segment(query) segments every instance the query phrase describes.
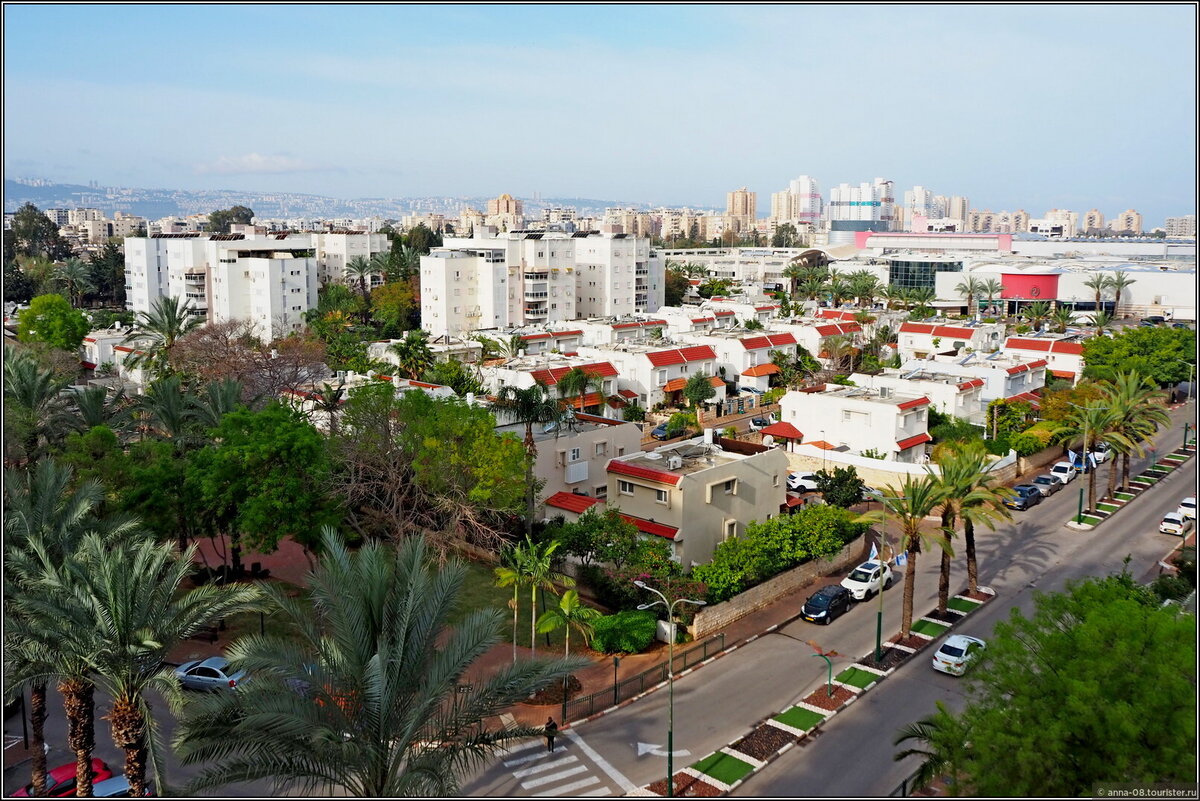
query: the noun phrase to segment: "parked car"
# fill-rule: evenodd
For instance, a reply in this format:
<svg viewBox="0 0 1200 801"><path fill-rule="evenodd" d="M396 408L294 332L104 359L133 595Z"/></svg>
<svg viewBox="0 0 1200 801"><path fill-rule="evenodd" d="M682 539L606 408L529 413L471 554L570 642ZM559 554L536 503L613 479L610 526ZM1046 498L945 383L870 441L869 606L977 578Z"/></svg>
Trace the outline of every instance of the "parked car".
<svg viewBox="0 0 1200 801"><path fill-rule="evenodd" d="M1012 488L1016 496L1007 497L1003 502L1006 507L1018 510L1023 511L1041 502L1043 496L1039 488L1032 484L1021 484Z"/></svg>
<svg viewBox="0 0 1200 801"><path fill-rule="evenodd" d="M862 500L867 502L872 501L882 501L884 494L879 490L865 485L862 490Z"/></svg>
<svg viewBox="0 0 1200 801"><path fill-rule="evenodd" d="M1181 322L1172 322L1171 327L1175 329L1180 329L1187 330L1191 328L1191 326L1185 323Z"/></svg>
<svg viewBox="0 0 1200 801"><path fill-rule="evenodd" d="M667 434L668 426L666 422L660 424L652 430L651 437L657 440L664 440L668 438Z"/></svg>
<svg viewBox="0 0 1200 801"><path fill-rule="evenodd" d="M842 581L841 586L847 589L855 601L862 601L875 594L890 587L893 581L892 571L888 564L874 561L868 561L859 565Z"/></svg>
<svg viewBox="0 0 1200 801"><path fill-rule="evenodd" d="M1177 512L1172 512L1165 515L1159 525L1159 532L1172 535L1185 536L1194 528L1194 521Z"/></svg>
<svg viewBox="0 0 1200 801"><path fill-rule="evenodd" d="M827 585L818 590L809 597L802 608L802 617L810 622L828 624L834 619L849 610L851 603L851 592L841 585Z"/></svg>
<svg viewBox="0 0 1200 801"><path fill-rule="evenodd" d="M1182 500L1176 512L1186 518L1194 520L1196 516L1196 497L1188 497Z"/></svg>
<svg viewBox="0 0 1200 801"><path fill-rule="evenodd" d="M130 797L130 787L127 779L122 773L108 779L95 783L93 787L93 797L99 798L110 797ZM146 781L144 796L153 797L153 784Z"/></svg>
<svg viewBox="0 0 1200 801"><path fill-rule="evenodd" d="M1093 453L1097 463L1105 463L1112 455L1111 446L1105 442L1096 443Z"/></svg>
<svg viewBox="0 0 1200 801"><path fill-rule="evenodd" d="M1050 473L1056 476L1065 484L1069 484L1077 476L1078 472L1072 464L1066 461L1059 461L1051 469Z"/></svg>
<svg viewBox="0 0 1200 801"><path fill-rule="evenodd" d="M800 492L809 492L818 490L818 486L815 473L797 473L793 472L788 474L787 479L787 485L789 490Z"/></svg>
<svg viewBox="0 0 1200 801"><path fill-rule="evenodd" d="M47 771L46 782L46 795L52 797L64 797L76 795L76 766L74 761ZM113 777L113 772L105 762L98 758L92 758L91 763L93 784ZM32 783L14 792L14 797L33 797Z"/></svg>
<svg viewBox="0 0 1200 801"><path fill-rule="evenodd" d="M1090 460L1085 460L1082 454L1076 454L1071 463L1072 467L1080 474L1086 475L1094 468ZM1097 451L1093 451L1091 454L1097 467L1108 459L1108 454Z"/></svg>
<svg viewBox="0 0 1200 801"><path fill-rule="evenodd" d="M217 690L234 689L238 684L246 679L245 671L231 671L228 660L223 657L217 656L202 660L196 660L181 664L174 672L184 689L205 690Z"/></svg>
<svg viewBox="0 0 1200 801"><path fill-rule="evenodd" d="M945 641L932 658L932 665L934 669L951 675L961 676L986 648L986 642L978 638L962 635L952 635Z"/></svg>
<svg viewBox="0 0 1200 801"><path fill-rule="evenodd" d="M1032 479L1031 485L1036 486L1043 496L1049 496L1054 494L1065 486L1061 479L1054 475L1050 474L1044 474Z"/></svg>
<svg viewBox="0 0 1200 801"><path fill-rule="evenodd" d="M1141 321L1141 325L1148 326L1155 326L1162 325L1166 323L1165 317L1158 315L1152 315L1145 318Z"/></svg>

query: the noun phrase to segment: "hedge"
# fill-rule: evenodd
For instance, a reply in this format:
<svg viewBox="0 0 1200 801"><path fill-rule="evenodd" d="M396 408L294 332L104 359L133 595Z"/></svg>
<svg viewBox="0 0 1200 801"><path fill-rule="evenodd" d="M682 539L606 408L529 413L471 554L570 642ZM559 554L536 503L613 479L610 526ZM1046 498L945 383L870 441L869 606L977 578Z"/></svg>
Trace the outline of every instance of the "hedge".
<svg viewBox="0 0 1200 801"><path fill-rule="evenodd" d="M638 653L646 649L654 639L658 620L655 614L647 610L631 610L598 618L593 623L592 648L605 654L622 653Z"/></svg>

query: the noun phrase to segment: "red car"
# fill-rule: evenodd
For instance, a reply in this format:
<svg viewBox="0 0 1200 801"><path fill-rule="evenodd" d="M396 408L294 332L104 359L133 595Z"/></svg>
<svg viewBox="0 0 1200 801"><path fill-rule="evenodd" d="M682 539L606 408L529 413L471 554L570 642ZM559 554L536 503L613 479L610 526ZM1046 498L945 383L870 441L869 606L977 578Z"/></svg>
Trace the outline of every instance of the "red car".
<svg viewBox="0 0 1200 801"><path fill-rule="evenodd" d="M76 764L72 762L47 771L46 787L48 797L61 797L72 796L76 794ZM112 777L113 773L107 764L99 758L93 758L91 762L93 782L98 782ZM32 797L34 792L31 784L14 792L14 797Z"/></svg>

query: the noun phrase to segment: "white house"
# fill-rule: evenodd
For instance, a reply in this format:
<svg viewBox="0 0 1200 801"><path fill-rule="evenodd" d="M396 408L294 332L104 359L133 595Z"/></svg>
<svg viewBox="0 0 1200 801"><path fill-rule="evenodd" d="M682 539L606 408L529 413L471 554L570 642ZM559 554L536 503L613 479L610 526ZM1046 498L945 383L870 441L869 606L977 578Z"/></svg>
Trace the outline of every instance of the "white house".
<svg viewBox="0 0 1200 801"><path fill-rule="evenodd" d="M876 375L857 373L848 376L856 385L877 391L883 396L890 394L909 397L924 396L930 398L930 406L942 413L964 419L976 425L982 425L986 405L982 398L984 379L962 376L938 371L938 364L934 363L928 367L910 371L887 369Z"/></svg>
<svg viewBox="0 0 1200 801"><path fill-rule="evenodd" d="M1005 341L1004 350L1018 358L1031 361L1041 358L1046 360L1049 371L1052 376L1077 383L1085 365L1083 357L1083 345L1077 339L1044 335L1036 337L1010 337Z"/></svg>
<svg viewBox="0 0 1200 801"><path fill-rule="evenodd" d="M925 459L925 443L932 441L927 431L929 398L923 395L917 397L862 387L823 385L798 391L789 391L780 400L780 424L790 424L800 434L802 443L832 448L844 448L857 453L874 452L884 459L918 464Z"/></svg>
<svg viewBox="0 0 1200 801"><path fill-rule="evenodd" d="M1044 359L1025 360L1016 355L997 352L985 357L969 353L967 357L938 357L926 360L910 360L902 364L900 371L904 373L923 370L933 370L967 378L978 378L984 381L979 400L985 406L993 400L1016 398L1030 401L1036 407L1038 399L1034 393L1045 385L1048 362Z"/></svg>
<svg viewBox="0 0 1200 801"><path fill-rule="evenodd" d="M681 399L681 392L690 376L697 372L710 377L716 376L717 355L710 346L685 345L667 348L639 344L622 344L605 348L581 347L580 358L608 361L616 367L620 377L620 388L637 392L637 403L644 408L650 408L660 403L677 402ZM718 400L723 397L724 382L715 377L712 381L718 392Z"/></svg>
<svg viewBox="0 0 1200 801"><path fill-rule="evenodd" d="M910 359L922 359L935 354L959 354L965 349L985 353L999 350L1003 340L1005 327L1002 323L978 323L951 324L905 322L899 328L897 346L902 361Z"/></svg>

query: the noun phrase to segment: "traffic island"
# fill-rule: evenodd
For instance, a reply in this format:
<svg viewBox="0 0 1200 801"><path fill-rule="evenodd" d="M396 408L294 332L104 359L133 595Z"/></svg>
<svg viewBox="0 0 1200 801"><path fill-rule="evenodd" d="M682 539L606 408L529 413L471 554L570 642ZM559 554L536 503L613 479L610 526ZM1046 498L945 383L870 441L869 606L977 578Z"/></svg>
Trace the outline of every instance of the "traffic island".
<svg viewBox="0 0 1200 801"><path fill-rule="evenodd" d="M988 587L980 587L974 592L965 591L948 599L947 613L938 613L936 609L916 621L907 637L896 637L888 641L877 663L873 651L842 670L828 683L824 683L798 703L757 724L744 736L673 775L674 795L685 797L712 797L726 795L780 755L820 730L833 717L847 707L964 618L996 596ZM629 793L635 796L665 796L667 787L665 778Z"/></svg>
<svg viewBox="0 0 1200 801"><path fill-rule="evenodd" d="M1195 446L1179 447L1164 455L1157 462L1129 481L1129 485L1114 493L1114 497L1106 497L1098 501L1094 510L1089 510L1081 516L1075 514L1065 523L1066 527L1075 530L1086 531L1090 530L1119 512L1140 494L1168 476L1195 454Z"/></svg>

